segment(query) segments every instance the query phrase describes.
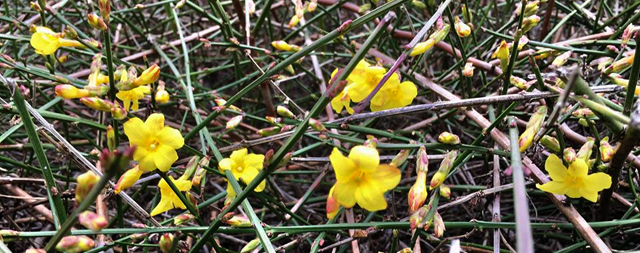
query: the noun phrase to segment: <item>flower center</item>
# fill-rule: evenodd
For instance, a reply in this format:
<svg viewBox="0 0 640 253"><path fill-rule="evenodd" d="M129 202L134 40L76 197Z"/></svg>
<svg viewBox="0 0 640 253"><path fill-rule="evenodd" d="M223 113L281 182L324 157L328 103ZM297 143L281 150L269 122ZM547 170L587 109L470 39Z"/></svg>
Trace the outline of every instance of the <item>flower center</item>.
<svg viewBox="0 0 640 253"><path fill-rule="evenodd" d="M244 168L243 170L243 167L238 167L236 168L238 172L243 172Z"/></svg>
<svg viewBox="0 0 640 253"><path fill-rule="evenodd" d="M356 184L360 185L360 183L364 181L364 177L365 175L364 171L360 170L360 171L354 173L354 175L352 179Z"/></svg>
<svg viewBox="0 0 640 253"><path fill-rule="evenodd" d="M160 145L158 141L159 140L154 140L150 145L149 147L151 151L155 151L159 146Z"/></svg>
<svg viewBox="0 0 640 253"><path fill-rule="evenodd" d="M573 187L578 187L582 185L583 181L581 177L571 176L570 176L568 181L570 185L575 186Z"/></svg>

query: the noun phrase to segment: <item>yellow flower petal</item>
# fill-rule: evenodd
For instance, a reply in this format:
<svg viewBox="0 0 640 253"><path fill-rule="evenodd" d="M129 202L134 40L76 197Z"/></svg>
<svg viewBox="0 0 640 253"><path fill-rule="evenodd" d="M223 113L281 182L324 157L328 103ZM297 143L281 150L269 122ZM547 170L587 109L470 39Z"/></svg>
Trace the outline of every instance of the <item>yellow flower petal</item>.
<svg viewBox="0 0 640 253"><path fill-rule="evenodd" d="M154 171L157 167L155 161L155 153L148 153L143 159L139 161L139 165L140 169L146 172L149 172Z"/></svg>
<svg viewBox="0 0 640 253"><path fill-rule="evenodd" d="M570 174L576 177L586 177L588 172L588 166L584 159L576 159L574 162L569 165L569 171L568 169L569 174Z"/></svg>
<svg viewBox="0 0 640 253"><path fill-rule="evenodd" d="M173 204L170 199L165 198L161 198L160 202L158 204L152 211L150 215L153 216L160 214L172 209L173 208Z"/></svg>
<svg viewBox="0 0 640 253"><path fill-rule="evenodd" d="M174 183L179 190L182 191L188 191L191 189L192 185L192 181L184 179L177 179L179 180L174 180Z"/></svg>
<svg viewBox="0 0 640 253"><path fill-rule="evenodd" d="M374 148L362 146L356 146L351 149L349 156L349 159L353 162L356 167L363 171L368 172L374 171L378 167L379 163L379 156L378 151Z"/></svg>
<svg viewBox="0 0 640 253"><path fill-rule="evenodd" d="M398 85L399 93L402 95L398 101L400 105L399 107L403 107L409 105L413 102L413 100L417 95L417 88L416 86L413 82L407 81L400 83L399 87Z"/></svg>
<svg viewBox="0 0 640 253"><path fill-rule="evenodd" d="M243 164L246 170L247 169L251 168L257 170L261 170L263 169L264 155L254 154L247 154L243 159Z"/></svg>
<svg viewBox="0 0 640 253"><path fill-rule="evenodd" d="M353 163L350 159L346 157L336 148L334 148L329 158L335 172L336 176L338 182L350 180L352 176L356 169L355 165Z"/></svg>
<svg viewBox="0 0 640 253"><path fill-rule="evenodd" d="M594 173L585 177L584 180L584 187L590 191L600 192L599 191L610 188L612 183L612 179L610 175L606 174L607 173L597 172L599 173Z"/></svg>
<svg viewBox="0 0 640 253"><path fill-rule="evenodd" d="M581 187L580 192L581 196L586 199L594 203L597 202L598 196L598 192L596 191L589 191L588 189L582 188Z"/></svg>
<svg viewBox="0 0 640 253"><path fill-rule="evenodd" d="M372 182L376 186L379 191L385 192L394 188L399 184L401 177L400 170L393 166L386 164L382 164L374 171L366 174L366 182Z"/></svg>
<svg viewBox="0 0 640 253"><path fill-rule="evenodd" d="M233 151L229 158L233 159L240 167L244 162L244 157L248 154L248 150L245 148L239 150Z"/></svg>
<svg viewBox="0 0 640 253"><path fill-rule="evenodd" d="M253 168L245 168L240 178L244 183L248 185L252 181L255 179L259 172L257 169ZM262 192L266 186L266 181L262 180L259 185L255 188L254 192Z"/></svg>
<svg viewBox="0 0 640 253"><path fill-rule="evenodd" d="M230 183L228 183L226 189L227 194L227 198L232 198L236 196L236 194L234 190L233 189L233 188Z"/></svg>
<svg viewBox="0 0 640 253"><path fill-rule="evenodd" d="M551 181L542 185L538 184L536 185L538 189L555 194L559 195L563 195L567 193L567 188L565 184L560 182L552 181Z"/></svg>
<svg viewBox="0 0 640 253"><path fill-rule="evenodd" d="M132 118L123 124L124 128L125 135L129 138L129 142L133 145L144 147L149 145L150 132L143 122L138 118Z"/></svg>
<svg viewBox="0 0 640 253"><path fill-rule="evenodd" d="M156 150L155 154L153 155L154 157L155 164L160 171L167 172L171 167L171 166L178 158L177 152L172 148L166 145L159 145Z"/></svg>
<svg viewBox="0 0 640 253"><path fill-rule="evenodd" d="M184 139L181 134L179 130L169 127L163 127L162 130L158 131L156 137L158 138L158 142L163 145L166 145L174 149L178 149L182 147L184 144Z"/></svg>
<svg viewBox="0 0 640 253"><path fill-rule="evenodd" d="M159 113L152 113L146 120L144 124L148 128L150 132L154 134L158 134L164 128L164 124L165 118L163 114Z"/></svg>
<svg viewBox="0 0 640 253"><path fill-rule="evenodd" d="M337 182L334 186L334 196L337 202L341 205L347 208L350 208L354 206L356 202L355 193L358 187L356 183L352 181L348 181L344 182Z"/></svg>
<svg viewBox="0 0 640 253"><path fill-rule="evenodd" d="M149 154L148 150L144 147L140 146L137 146L134 155L134 160L139 161L143 159Z"/></svg>
<svg viewBox="0 0 640 253"><path fill-rule="evenodd" d="M374 181L368 180L361 183L355 192L355 199L359 206L369 211L374 211L383 210L387 208L387 203L384 197L384 192L380 192Z"/></svg>
<svg viewBox="0 0 640 253"><path fill-rule="evenodd" d="M552 180L557 181L561 181L565 179L567 177L568 173L567 169L557 155L553 154L551 154L547 159L545 163L545 169L549 174Z"/></svg>
<svg viewBox="0 0 640 253"><path fill-rule="evenodd" d="M60 46L60 39L53 34L52 30L51 33L41 32L37 32L32 35L30 41L31 46L35 49L36 53L43 55L49 55L54 53Z"/></svg>
<svg viewBox="0 0 640 253"><path fill-rule="evenodd" d="M172 199L173 208L187 209L186 208L186 206L175 193L171 193L173 194Z"/></svg>
<svg viewBox="0 0 640 253"><path fill-rule="evenodd" d="M218 165L221 170L234 170L237 166L236 162L233 160L229 158L224 158L224 159L220 161Z"/></svg>

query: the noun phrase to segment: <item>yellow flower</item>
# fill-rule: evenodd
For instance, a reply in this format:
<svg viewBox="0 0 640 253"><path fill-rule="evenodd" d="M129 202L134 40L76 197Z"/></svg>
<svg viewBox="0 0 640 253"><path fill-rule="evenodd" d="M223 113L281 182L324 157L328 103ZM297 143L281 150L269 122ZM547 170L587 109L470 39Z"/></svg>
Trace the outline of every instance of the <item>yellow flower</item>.
<svg viewBox="0 0 640 253"><path fill-rule="evenodd" d="M126 91L119 91L115 96L123 102L125 110L129 111L130 106L132 100L133 101L133 105L131 107L132 110L135 111L139 109L139 105L138 100L143 98L148 94L150 94L150 87L145 85L146 86L142 86Z"/></svg>
<svg viewBox="0 0 640 253"><path fill-rule="evenodd" d="M157 64L154 64L147 69L142 72L140 76L136 78L133 82L134 87L136 87L153 83L158 80L160 73L160 69Z"/></svg>
<svg viewBox="0 0 640 253"><path fill-rule="evenodd" d="M64 99L69 99L82 98L87 97L91 95L89 90L83 89L79 89L75 87L72 85L57 85L55 88L55 94L60 97Z"/></svg>
<svg viewBox="0 0 640 253"><path fill-rule="evenodd" d="M164 179L161 179L158 185L160 189L161 195L161 199L157 206L151 211L151 216L154 216L174 208L186 209L185 205L179 198ZM170 179L180 191L184 192L190 190L192 185L191 181L186 179L180 179L176 180L171 176L169 176Z"/></svg>
<svg viewBox="0 0 640 253"><path fill-rule="evenodd" d="M400 108L411 104L413 100L417 95L417 89L414 83L409 81L405 81L397 85L393 85L385 84L382 88L371 101L370 107L372 111L378 111L396 108Z"/></svg>
<svg viewBox="0 0 640 253"><path fill-rule="evenodd" d="M343 107L351 114L355 113L354 112L350 105L351 101L351 98L349 97L348 90L349 87L345 87L343 91L342 91L336 96L331 100L331 106L335 111L339 113L342 112Z"/></svg>
<svg viewBox="0 0 640 253"><path fill-rule="evenodd" d="M137 146L134 155L134 160L138 161L140 169L147 172L155 170L157 168L164 172L168 171L173 163L178 159L176 149L181 148L184 144L184 140L179 131L173 128L164 125L164 115L159 113L154 113L149 116L145 122L138 118L132 118L124 123L124 133L128 136L131 146Z"/></svg>
<svg viewBox="0 0 640 253"><path fill-rule="evenodd" d="M114 193L118 194L122 191L129 188L135 184L139 179L144 171L139 168L139 166L135 166L134 168L128 170L124 173L122 175L117 182L114 189Z"/></svg>
<svg viewBox="0 0 640 253"><path fill-rule="evenodd" d="M35 33L31 36L30 43L33 48L37 54L44 55L49 55L54 53L59 48L64 46L71 47L78 47L83 45L79 41L66 39L62 38L62 34L53 32L50 28L39 26L35 28Z"/></svg>
<svg viewBox="0 0 640 253"><path fill-rule="evenodd" d="M547 159L545 164L545 168L553 180L543 185L538 184L537 188L550 193L561 195L566 195L572 198L577 198L582 197L592 202L596 202L598 197L598 192L611 186L611 177L605 173L599 172L588 175L588 166L584 159L577 159L569 165L568 169L564 166L562 162L555 154L551 154Z"/></svg>
<svg viewBox="0 0 640 253"><path fill-rule="evenodd" d="M156 92L155 97L156 102L160 103L161 104L167 103L169 101L170 97L169 93L165 90L164 89Z"/></svg>
<svg viewBox="0 0 640 253"><path fill-rule="evenodd" d="M347 208L351 208L357 203L361 207L369 211L383 210L387 208L387 203L384 197L385 192L396 187L400 180L400 171L396 167L386 164L379 164L379 156L378 152L375 148L363 146L355 146L351 151L348 157L343 156L336 147L330 156L330 160L336 174L337 181L334 186L333 198L341 205Z"/></svg>
<svg viewBox="0 0 640 253"><path fill-rule="evenodd" d="M220 161L219 165L220 171L230 170L235 178L242 181L247 184L248 184L258 175L259 171L263 169L264 155L254 154L253 153L249 154L247 148L234 151L230 156L230 158L226 158ZM267 183L263 180L255 189L256 192L260 192L263 191ZM230 185L227 190L231 189Z"/></svg>

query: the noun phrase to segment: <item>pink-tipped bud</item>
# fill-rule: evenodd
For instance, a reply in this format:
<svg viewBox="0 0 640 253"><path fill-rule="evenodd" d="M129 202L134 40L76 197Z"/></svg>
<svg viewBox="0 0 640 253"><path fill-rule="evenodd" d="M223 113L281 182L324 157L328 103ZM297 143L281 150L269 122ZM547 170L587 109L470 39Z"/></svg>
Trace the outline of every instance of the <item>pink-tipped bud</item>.
<svg viewBox="0 0 640 253"><path fill-rule="evenodd" d="M525 33L537 26L541 19L540 17L536 15L534 15L524 18L522 25L522 32Z"/></svg>
<svg viewBox="0 0 640 253"><path fill-rule="evenodd" d="M195 218L195 216L194 215L185 213L186 214L181 214L175 217L174 221L174 225L178 226L186 224L194 220Z"/></svg>
<svg viewBox="0 0 640 253"><path fill-rule="evenodd" d="M434 175L430 183L430 190L435 188L439 186L443 183L452 167L453 163L457 156L457 150L453 150L448 152L445 157L442 161L438 170Z"/></svg>
<svg viewBox="0 0 640 253"><path fill-rule="evenodd" d="M629 24L625 29L621 38L621 43L622 47L626 47L626 46L635 33L634 30L635 26L633 24Z"/></svg>
<svg viewBox="0 0 640 253"><path fill-rule="evenodd" d="M272 127L265 128L258 130L258 134L263 137L270 136L279 133L281 128L277 126Z"/></svg>
<svg viewBox="0 0 640 253"><path fill-rule="evenodd" d="M595 146L595 142L594 138L591 137L587 137L587 141L582 145L577 154L577 157L578 159L582 159L586 161L590 159L592 154L593 148Z"/></svg>
<svg viewBox="0 0 640 253"><path fill-rule="evenodd" d="M429 189L431 190L439 186L443 183L446 178L446 174L440 171L439 171L435 173L430 182L430 186Z"/></svg>
<svg viewBox="0 0 640 253"><path fill-rule="evenodd" d="M615 149L609 142L609 140L608 136L602 139L601 140L599 149L601 156L601 157L602 162L609 162L612 158L616 151L616 147Z"/></svg>
<svg viewBox="0 0 640 253"><path fill-rule="evenodd" d="M444 222L440 214L436 211L433 218L434 230L434 236L438 238L442 237L444 233L445 229L446 230Z"/></svg>
<svg viewBox="0 0 640 253"><path fill-rule="evenodd" d="M235 215L229 219L224 222L232 227L251 227L251 223L249 219L246 216L239 214L237 215Z"/></svg>
<svg viewBox="0 0 640 253"><path fill-rule="evenodd" d="M127 110L118 103L120 102L114 101L113 106L111 109L111 115L114 119L119 120L123 120L127 118Z"/></svg>
<svg viewBox="0 0 640 253"><path fill-rule="evenodd" d="M595 117L595 115L591 109L587 108L582 108L574 111L573 111L572 115L578 118L591 118Z"/></svg>
<svg viewBox="0 0 640 253"><path fill-rule="evenodd" d="M554 153L556 153L560 152L560 145L558 140L554 137L548 135L544 135L540 140L540 144Z"/></svg>
<svg viewBox="0 0 640 253"><path fill-rule="evenodd" d="M427 178L426 172L418 172L417 178L414 184L410 189L408 196L408 200L409 208L410 212L415 212L421 207L422 207L427 197L426 176Z"/></svg>
<svg viewBox="0 0 640 253"><path fill-rule="evenodd" d="M95 29L103 31L108 29L106 28L108 28L103 19L97 15L93 14L94 13L89 13L87 16L87 20L90 25Z"/></svg>
<svg viewBox="0 0 640 253"><path fill-rule="evenodd" d="M111 11L110 2L109 0L98 0L99 7L100 13L103 18L107 24L109 23L110 11Z"/></svg>
<svg viewBox="0 0 640 253"><path fill-rule="evenodd" d="M330 191L327 197L326 206L326 214L328 219L333 219L338 212L340 207L340 205L335 198L333 194L335 186L335 184L330 190Z"/></svg>
<svg viewBox="0 0 640 253"><path fill-rule="evenodd" d="M170 233L165 233L160 237L159 246L158 244L160 251L164 252L162 253L167 253L171 251L172 243L173 245L174 235Z"/></svg>
<svg viewBox="0 0 640 253"><path fill-rule="evenodd" d="M80 224L81 224L92 231L95 232L101 231L103 228L107 227L108 223L107 219L103 216L90 211L85 211L78 216L78 220Z"/></svg>
<svg viewBox="0 0 640 253"><path fill-rule="evenodd" d="M106 133L107 139L107 146L110 151L114 151L116 147L115 138L115 133L113 128L110 124L109 126L108 124Z"/></svg>
<svg viewBox="0 0 640 253"><path fill-rule="evenodd" d="M413 229L419 228L423 228L424 227L424 223L423 222L427 215L430 209L431 208L427 205L428 206L423 206L420 208L415 212L411 214L410 219L410 227Z"/></svg>
<svg viewBox="0 0 640 253"><path fill-rule="evenodd" d="M278 115L279 115L282 117L291 119L295 119L295 115L285 106L279 105L276 109Z"/></svg>
<svg viewBox="0 0 640 253"><path fill-rule="evenodd" d="M57 85L55 88L55 93L58 97L62 97L64 99L71 99L82 98L90 96L90 92L88 90L84 89L79 89L75 87L72 85Z"/></svg>
<svg viewBox="0 0 640 253"><path fill-rule="evenodd" d="M577 155L574 149L570 147L568 148L566 148L563 152L563 157L564 161L565 161L570 164L571 163L572 163L576 160L577 156Z"/></svg>
<svg viewBox="0 0 640 253"><path fill-rule="evenodd" d="M318 6L317 0L313 0L311 1L310 1L308 6L307 7L307 12L311 13L315 11L317 8L317 4Z"/></svg>
<svg viewBox="0 0 640 253"><path fill-rule="evenodd" d="M572 51L568 51L564 53L555 58L553 62L552 63L552 67L557 68L559 68L563 66L568 60L571 56L573 52Z"/></svg>
<svg viewBox="0 0 640 253"><path fill-rule="evenodd" d="M428 156L426 152L425 146L421 146L418 151L416 155L416 169L417 173L425 173L425 176L428 171L429 161Z"/></svg>
<svg viewBox="0 0 640 253"><path fill-rule="evenodd" d="M320 132L324 132L327 131L327 130L323 124L317 120L312 118L310 118L309 121L309 126L316 131Z"/></svg>
<svg viewBox="0 0 640 253"><path fill-rule="evenodd" d="M88 97L86 98L81 98L80 101L87 106L93 109L100 111L107 112L111 112L111 110L114 106L113 103L103 99L95 97Z"/></svg>
<svg viewBox="0 0 640 253"><path fill-rule="evenodd" d="M239 115L232 117L226 124L226 130L230 130L234 129L241 123L243 119L243 115Z"/></svg>
<svg viewBox="0 0 640 253"><path fill-rule="evenodd" d="M438 141L445 144L455 145L460 144L460 140L458 136L457 135L444 131L446 132L442 132L438 137Z"/></svg>
<svg viewBox="0 0 640 253"><path fill-rule="evenodd" d="M527 90L529 87L530 86L527 81L519 77L515 76L510 76L510 83L514 86L522 90Z"/></svg>
<svg viewBox="0 0 640 253"><path fill-rule="evenodd" d="M300 21L300 17L297 15L293 15L295 16L292 16L288 24L288 27L291 28L295 27L299 22Z"/></svg>
<svg viewBox="0 0 640 253"><path fill-rule="evenodd" d="M240 253L249 253L255 250L261 244L259 239L257 238L254 239L250 241L241 249Z"/></svg>
<svg viewBox="0 0 640 253"><path fill-rule="evenodd" d="M457 35L462 38L468 37L471 33L471 29L468 25L463 22L456 16L454 20L455 20L454 24Z"/></svg>
<svg viewBox="0 0 640 253"><path fill-rule="evenodd" d="M409 155L409 150L400 150L398 154L394 157L390 163L390 165L397 167L401 165L408 159Z"/></svg>
<svg viewBox="0 0 640 253"><path fill-rule="evenodd" d="M531 145L533 143L533 139L534 139L537 132L534 128L528 128L520 135L519 140L519 152L522 153L526 151Z"/></svg>
<svg viewBox="0 0 640 253"><path fill-rule="evenodd" d="M63 237L60 241L56 246L56 250L63 252L68 252L72 253L79 252L83 252L91 249L95 247L95 242L90 238L86 236L82 235L83 236L69 236Z"/></svg>
<svg viewBox="0 0 640 253"><path fill-rule="evenodd" d="M135 184L139 179L144 171L139 168L139 166L135 166L134 168L128 170L124 173L121 176L117 182L114 191L117 195L118 194L122 191L129 188Z"/></svg>
<svg viewBox="0 0 640 253"><path fill-rule="evenodd" d="M465 77L472 77L474 74L474 70L475 68L471 62L467 62L464 67L463 71L462 72Z"/></svg>
<svg viewBox="0 0 640 253"><path fill-rule="evenodd" d="M449 186L445 184L441 184L443 185L440 185L439 192L440 196L441 196L447 199L450 199L451 195L451 190Z"/></svg>
<svg viewBox="0 0 640 253"><path fill-rule="evenodd" d="M77 204L79 204L88 194L99 180L100 177L93 172L92 171L88 171L84 173L77 177L77 185L75 191L75 199Z"/></svg>
<svg viewBox="0 0 640 253"><path fill-rule="evenodd" d="M627 56L615 62L605 69L604 70L604 74L608 74L620 72L628 67L632 65L634 58L634 54L631 54L633 55Z"/></svg>

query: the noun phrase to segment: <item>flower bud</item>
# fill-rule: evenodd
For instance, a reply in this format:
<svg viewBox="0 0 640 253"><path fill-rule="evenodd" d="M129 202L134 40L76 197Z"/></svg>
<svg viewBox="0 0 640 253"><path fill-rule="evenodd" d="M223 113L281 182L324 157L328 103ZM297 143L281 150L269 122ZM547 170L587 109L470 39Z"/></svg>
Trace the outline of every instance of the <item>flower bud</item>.
<svg viewBox="0 0 640 253"><path fill-rule="evenodd" d="M458 136L445 131L446 132L442 132L438 137L438 141L444 144L456 145L460 144L460 140Z"/></svg>
<svg viewBox="0 0 640 253"><path fill-rule="evenodd" d="M565 161L570 164L571 163L575 161L577 157L575 150L573 148L569 147L570 148L566 148L563 152L563 157L564 161Z"/></svg>
<svg viewBox="0 0 640 253"><path fill-rule="evenodd" d="M596 60L594 61L597 62L597 69L604 73L605 68L610 64L613 62L613 58L609 57L603 57Z"/></svg>
<svg viewBox="0 0 640 253"><path fill-rule="evenodd" d="M436 44L435 40L431 39L426 40L428 41L417 43L410 53L409 55L412 56L420 55L424 53L431 48Z"/></svg>
<svg viewBox="0 0 640 253"><path fill-rule="evenodd" d="M288 24L288 27L291 28L295 27L299 22L300 21L300 17L297 16L299 15L295 15L293 16L292 16Z"/></svg>
<svg viewBox="0 0 640 253"><path fill-rule="evenodd" d="M69 99L82 98L90 96L90 94L88 90L84 89L79 89L72 85L64 84L66 85L56 85L55 90L55 94L60 97L64 99Z"/></svg>
<svg viewBox="0 0 640 253"><path fill-rule="evenodd" d="M107 227L108 223L107 219L103 216L90 211L85 211L78 216L78 222L87 228L94 232L98 232L102 230L103 228Z"/></svg>
<svg viewBox="0 0 640 253"><path fill-rule="evenodd" d="M1 229L0 232L0 237L4 242L8 242L13 241L13 238L10 237L18 237L20 234L20 232L13 230L5 229Z"/></svg>
<svg viewBox="0 0 640 253"><path fill-rule="evenodd" d="M502 40L498 48L494 52L491 56L491 59L496 58L500 60L500 66L503 71L507 69L509 61L509 47L506 41Z"/></svg>
<svg viewBox="0 0 640 253"><path fill-rule="evenodd" d="M30 1L30 6L32 10L38 12L42 11L42 9L38 3L39 2L32 1L31 3Z"/></svg>
<svg viewBox="0 0 640 253"><path fill-rule="evenodd" d="M117 195L118 194L122 191L129 188L135 184L139 179L144 171L139 168L139 166L135 166L134 168L128 170L124 173L121 176L117 182L114 191Z"/></svg>
<svg viewBox="0 0 640 253"><path fill-rule="evenodd" d="M426 8L426 6L422 1L418 0L412 0L411 4L415 7L421 10L425 10Z"/></svg>
<svg viewBox="0 0 640 253"><path fill-rule="evenodd" d="M107 112L111 112L111 108L113 108L113 103L103 99L95 97L87 97L85 98L81 98L80 101L87 106L96 110L101 111Z"/></svg>
<svg viewBox="0 0 640 253"><path fill-rule="evenodd" d="M311 13L315 11L317 8L317 0L313 0L311 1L310 1L308 6L307 8L307 12Z"/></svg>
<svg viewBox="0 0 640 253"><path fill-rule="evenodd" d="M609 140L608 136L602 139L601 138L599 150L601 155L601 158L602 162L609 162L612 158L616 151L616 148L612 147L610 143L609 144Z"/></svg>
<svg viewBox="0 0 640 253"><path fill-rule="evenodd" d="M289 65L285 67L285 71L289 72L292 75L296 74L295 73L295 68L294 70L293 65Z"/></svg>
<svg viewBox="0 0 640 253"><path fill-rule="evenodd" d="M95 242L90 238L86 236L82 235L83 236L66 236L61 239L56 246L56 250L61 252L72 253L77 253L86 251L91 249L95 247Z"/></svg>
<svg viewBox="0 0 640 253"><path fill-rule="evenodd" d="M572 112L572 115L578 118L594 118L595 116L595 115L591 109L587 108L580 108L582 109L578 109Z"/></svg>
<svg viewBox="0 0 640 253"><path fill-rule="evenodd" d="M154 64L142 72L139 77L135 78L134 82L133 80L133 85L136 87L149 84L156 82L159 78L160 74L160 69L158 65Z"/></svg>
<svg viewBox="0 0 640 253"><path fill-rule="evenodd" d="M120 106L119 102L116 101L112 104L114 105L111 109L111 115L114 119L118 120L122 120L127 118L127 110L121 106Z"/></svg>
<svg viewBox="0 0 640 253"><path fill-rule="evenodd" d="M99 180L99 176L95 174L95 173L91 171L88 171L84 173L77 177L77 185L75 191L75 199L77 204L79 204L86 196L92 189Z"/></svg>
<svg viewBox="0 0 640 253"><path fill-rule="evenodd" d="M109 22L110 12L111 9L109 0L98 0L100 13L106 24L110 23Z"/></svg>
<svg viewBox="0 0 640 253"><path fill-rule="evenodd" d="M525 6L525 10L524 17L527 17L536 14L539 8L538 3L539 5L539 1L534 1L527 3ZM522 10L520 5L519 5L516 10L514 14L516 15L514 16L519 16Z"/></svg>
<svg viewBox="0 0 640 253"><path fill-rule="evenodd" d="M434 236L439 238L443 236L445 230L445 225L443 220L441 216L438 212L436 210L433 218L434 230Z"/></svg>
<svg viewBox="0 0 640 253"><path fill-rule="evenodd" d="M443 185L440 185L439 192L440 196L441 196L447 199L450 199L451 195L451 190L449 186L445 184L441 184Z"/></svg>
<svg viewBox="0 0 640 253"><path fill-rule="evenodd" d="M251 223L249 219L245 216L240 214L239 215L235 215L229 219L224 222L232 227L251 227Z"/></svg>
<svg viewBox="0 0 640 253"><path fill-rule="evenodd" d="M559 68L563 66L568 60L571 56L573 52L572 51L568 51L556 57L552 63L552 67L555 68Z"/></svg>
<svg viewBox="0 0 640 253"><path fill-rule="evenodd" d="M434 40L434 44L441 41L445 39L448 34L449 34L450 26L449 24L445 24L440 27L439 28L437 31L430 35L429 39L433 39Z"/></svg>
<svg viewBox="0 0 640 253"><path fill-rule="evenodd" d="M243 115L239 115L232 117L226 124L226 130L230 130L234 129L241 123L243 119Z"/></svg>
<svg viewBox="0 0 640 253"><path fill-rule="evenodd" d="M434 175L430 183L430 190L435 188L439 186L443 183L452 167L453 163L457 156L457 150L453 150L448 152L445 157L442 161L438 170Z"/></svg>
<svg viewBox="0 0 640 253"><path fill-rule="evenodd" d="M526 128L534 128L536 133L541 128L543 124L547 114L547 107L545 106L539 106L536 110L536 111L530 118L527 124Z"/></svg>
<svg viewBox="0 0 640 253"><path fill-rule="evenodd" d="M181 214L175 217L174 221L174 225L178 226L189 223L195 219L195 216L191 214L185 213L186 214Z"/></svg>
<svg viewBox="0 0 640 253"><path fill-rule="evenodd" d="M591 157L593 148L595 144L595 142L594 138L591 137L587 137L587 141L583 144L577 154L577 158L580 159L582 159L586 161L590 159Z"/></svg>
<svg viewBox="0 0 640 253"><path fill-rule="evenodd" d="M409 208L410 212L414 212L418 210L424 203L428 195L427 191L426 182L427 173L425 172L419 171L416 180L414 184L410 189L408 196Z"/></svg>
<svg viewBox="0 0 640 253"><path fill-rule="evenodd" d="M295 115L285 106L279 105L276 109L278 115L282 116L282 117L291 119L295 119Z"/></svg>
<svg viewBox="0 0 640 253"><path fill-rule="evenodd" d="M147 238L148 234L149 233L134 233L136 234L131 234L130 238L132 241L133 242L137 242Z"/></svg>
<svg viewBox="0 0 640 253"><path fill-rule="evenodd" d="M90 25L95 29L102 31L104 31L108 28L103 19L97 15L93 14L94 13L89 13L87 16L87 20Z"/></svg>
<svg viewBox="0 0 640 253"><path fill-rule="evenodd" d="M417 173L425 172L425 175L428 171L428 166L429 162L425 147L421 146L418 151L416 157L416 169Z"/></svg>
<svg viewBox="0 0 640 253"><path fill-rule="evenodd" d="M554 153L556 153L560 152L560 145L557 139L554 137L548 135L544 135L540 140L540 144L546 148L550 150Z"/></svg>
<svg viewBox="0 0 640 253"><path fill-rule="evenodd" d="M258 130L258 134L263 137L270 136L279 133L281 128L277 126L272 127L265 128Z"/></svg>
<svg viewBox="0 0 640 253"><path fill-rule="evenodd" d="M529 85L527 81L519 77L515 76L511 75L513 76L510 76L510 83L514 86L522 90L527 90L529 87Z"/></svg>
<svg viewBox="0 0 640 253"><path fill-rule="evenodd" d="M204 167L209 165L210 161L211 158L208 156L206 156L201 159L193 176L192 181L192 186L195 187L199 187L203 177L205 176L207 171Z"/></svg>
<svg viewBox="0 0 640 253"><path fill-rule="evenodd" d="M395 253L413 253L413 250L410 248L404 248L400 250Z"/></svg>
<svg viewBox="0 0 640 253"><path fill-rule="evenodd" d="M456 16L454 20L455 20L454 25L457 34L460 38L464 38L470 35L471 33L471 29L468 25L463 22Z"/></svg>
<svg viewBox="0 0 640 253"><path fill-rule="evenodd" d="M409 156L409 150L400 150L398 154L394 157L390 163L390 165L397 167L404 163L408 158Z"/></svg>
<svg viewBox="0 0 640 253"><path fill-rule="evenodd" d="M271 44L272 46L278 50L292 52L296 52L300 50L301 49L299 46L295 45L291 45L284 41L280 40L278 41L273 41Z"/></svg>
<svg viewBox="0 0 640 253"><path fill-rule="evenodd" d="M159 244L159 248L163 253L167 253L171 251L171 248L173 243L174 235L170 233L164 233L160 238Z"/></svg>
<svg viewBox="0 0 640 253"><path fill-rule="evenodd" d="M109 126L108 124L106 132L107 142L107 146L109 150L110 151L114 151L116 147L115 138L115 133L113 128L110 124Z"/></svg>
<svg viewBox="0 0 640 253"><path fill-rule="evenodd" d="M329 219L333 219L338 212L340 207L340 205L335 198L333 194L335 186L335 184L330 190L329 195L328 193L326 204L326 208L327 218Z"/></svg>
<svg viewBox="0 0 640 253"><path fill-rule="evenodd" d="M621 38L621 43L622 47L626 47L626 46L631 38L633 37L634 33L634 25L630 23L625 29Z"/></svg>
<svg viewBox="0 0 640 253"><path fill-rule="evenodd" d="M170 98L170 95L165 89L164 83L161 81L158 87L158 89L156 93L155 94L155 101L158 103L163 104L168 102Z"/></svg>
<svg viewBox="0 0 640 253"><path fill-rule="evenodd" d="M462 72L465 77L472 77L474 73L474 70L475 68L471 62L467 62L464 67Z"/></svg>
<svg viewBox="0 0 640 253"><path fill-rule="evenodd" d="M522 25L522 29L520 29L525 33L529 31L538 25L539 21L540 21L540 17L536 15L534 15L524 18Z"/></svg>
<svg viewBox="0 0 640 253"><path fill-rule="evenodd" d="M419 228L423 228L424 227L424 223L423 222L427 215L430 210L431 206L427 205L428 206L423 206L420 208L410 216L410 227L413 229Z"/></svg>
<svg viewBox="0 0 640 253"><path fill-rule="evenodd" d="M620 72L628 67L632 65L634 58L634 54L631 55L623 58L615 62L604 70L604 74L607 74Z"/></svg>
<svg viewBox="0 0 640 253"><path fill-rule="evenodd" d="M323 132L327 131L327 130L323 124L317 120L312 118L310 118L309 121L309 126L314 130L319 132Z"/></svg>
<svg viewBox="0 0 640 253"><path fill-rule="evenodd" d="M462 4L461 6L461 10L463 17L464 21L467 23L472 23L473 21L473 15L471 11L467 8L466 4Z"/></svg>

